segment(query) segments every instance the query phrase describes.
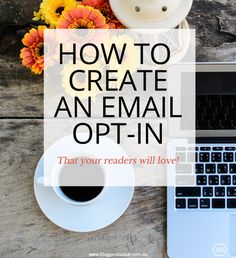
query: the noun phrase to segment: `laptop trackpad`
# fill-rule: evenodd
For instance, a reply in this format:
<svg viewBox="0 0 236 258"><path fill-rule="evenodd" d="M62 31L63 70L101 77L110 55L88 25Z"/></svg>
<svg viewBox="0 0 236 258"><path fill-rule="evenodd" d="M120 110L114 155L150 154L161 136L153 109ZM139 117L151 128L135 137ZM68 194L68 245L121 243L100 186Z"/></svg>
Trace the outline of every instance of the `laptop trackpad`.
<svg viewBox="0 0 236 258"><path fill-rule="evenodd" d="M236 237L236 215L230 215L230 251L231 255L236 255L236 243L235 245Z"/></svg>

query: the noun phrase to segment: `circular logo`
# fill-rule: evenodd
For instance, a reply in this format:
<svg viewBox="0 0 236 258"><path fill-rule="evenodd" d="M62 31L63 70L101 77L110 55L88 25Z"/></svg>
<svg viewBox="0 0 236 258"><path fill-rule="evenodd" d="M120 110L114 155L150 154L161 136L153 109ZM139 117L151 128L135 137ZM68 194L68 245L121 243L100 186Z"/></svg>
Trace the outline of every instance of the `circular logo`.
<svg viewBox="0 0 236 258"><path fill-rule="evenodd" d="M224 243L217 243L213 246L212 250L215 256L224 256L226 254L227 250L227 249Z"/></svg>

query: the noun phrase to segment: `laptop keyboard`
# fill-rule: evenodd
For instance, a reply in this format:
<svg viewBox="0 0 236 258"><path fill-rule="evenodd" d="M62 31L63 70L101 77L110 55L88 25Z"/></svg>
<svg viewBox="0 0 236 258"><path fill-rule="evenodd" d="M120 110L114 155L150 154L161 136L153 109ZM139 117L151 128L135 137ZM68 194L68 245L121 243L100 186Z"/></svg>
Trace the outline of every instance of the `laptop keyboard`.
<svg viewBox="0 0 236 258"><path fill-rule="evenodd" d="M198 130L221 129L236 129L236 95L198 95L196 103L197 104L196 108L197 128Z"/></svg>
<svg viewBox="0 0 236 258"><path fill-rule="evenodd" d="M177 186L175 189L175 205L176 209L227 209L236 208L236 148L233 146L209 146L205 145L196 147L195 162L196 186ZM188 153L182 152L176 155L182 155L182 158L187 157Z"/></svg>

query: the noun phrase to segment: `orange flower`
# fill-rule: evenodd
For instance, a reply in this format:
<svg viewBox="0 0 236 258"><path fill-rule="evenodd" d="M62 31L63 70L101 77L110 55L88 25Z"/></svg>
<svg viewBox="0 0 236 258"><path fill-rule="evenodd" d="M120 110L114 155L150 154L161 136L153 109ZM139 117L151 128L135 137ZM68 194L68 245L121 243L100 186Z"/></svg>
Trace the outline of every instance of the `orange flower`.
<svg viewBox="0 0 236 258"><path fill-rule="evenodd" d="M98 28L103 29L107 29L110 27L106 24L106 20L105 18L101 13L101 12L89 6L82 6L80 5L75 8L63 13L60 18L59 21L58 28L67 29L80 29L78 28L85 29L94 29Z"/></svg>
<svg viewBox="0 0 236 258"><path fill-rule="evenodd" d="M31 71L35 73L36 74L41 74L43 70L44 66L44 47L43 43L44 39L44 29L48 27L45 26L38 26L38 28L37 29L33 28L28 32L30 33L26 33L22 41L25 47L21 50L20 56L22 59L22 64L27 67L31 69Z"/></svg>
<svg viewBox="0 0 236 258"><path fill-rule="evenodd" d="M110 0L83 0L81 4L85 6L90 6L97 9L103 14L106 19L107 24L108 24L110 29L121 29L125 28L115 16L110 6L109 1Z"/></svg>

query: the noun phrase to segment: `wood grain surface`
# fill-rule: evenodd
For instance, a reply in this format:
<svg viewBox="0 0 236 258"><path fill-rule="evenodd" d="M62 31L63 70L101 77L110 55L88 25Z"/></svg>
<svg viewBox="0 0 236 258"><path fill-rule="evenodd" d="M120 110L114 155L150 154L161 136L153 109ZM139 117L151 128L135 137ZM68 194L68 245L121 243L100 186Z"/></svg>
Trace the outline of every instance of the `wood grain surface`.
<svg viewBox="0 0 236 258"><path fill-rule="evenodd" d="M88 257L90 252L105 252L109 253L122 252L147 252L150 258L160 258L167 257L166 244L166 191L164 187L137 187L131 204L122 217L107 228L91 233L78 234L66 231L54 225L44 216L38 206L33 193L33 177L36 165L43 152L43 122L41 118L43 114L43 76L34 76L20 64L19 53L21 46L20 40L23 34L30 27L33 10L37 10L40 0L0 0L0 184L0 257L47 257ZM192 9L188 17L188 21L191 27L196 29L197 37L197 61L218 61L223 62L236 61L235 49L236 45L235 18L236 0L194 0Z"/></svg>
<svg viewBox="0 0 236 258"><path fill-rule="evenodd" d="M96 232L80 234L66 231L56 226L45 217L38 206L33 193L33 178L36 165L43 152L43 124L42 120L34 119L25 119L21 120L1 120L0 129L0 153L1 167L0 180L1 184L0 193L1 212L0 215L0 257L88 257L88 253L99 252L113 253L117 252L124 253L147 253L151 257L166 257L166 193L165 188L137 187L131 204L123 216L110 226Z"/></svg>

